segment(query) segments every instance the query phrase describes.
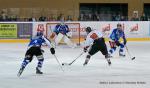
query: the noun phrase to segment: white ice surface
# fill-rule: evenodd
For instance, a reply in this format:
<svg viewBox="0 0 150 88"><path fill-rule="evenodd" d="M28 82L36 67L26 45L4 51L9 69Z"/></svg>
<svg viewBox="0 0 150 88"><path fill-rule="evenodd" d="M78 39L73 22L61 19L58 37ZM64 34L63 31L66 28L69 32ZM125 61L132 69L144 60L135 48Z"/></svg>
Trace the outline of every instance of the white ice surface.
<svg viewBox="0 0 150 88"><path fill-rule="evenodd" d="M37 64L37 59L34 57L33 61L28 65L23 73L20 78L16 76L21 64L24 57L25 51L26 53L27 44L25 43L0 43L0 88L150 88L150 42L128 42L128 47L131 54L131 55L136 57L136 58L133 62L129 57L127 53L126 54L126 58L119 58L118 55L118 51L114 54L114 58L111 59L113 65L109 66L104 58L101 53L98 53L92 57L91 57L90 61L88 65L84 67L82 65L85 59L86 55L87 54L85 54L74 63L70 66L63 66L64 71L66 72L62 72L59 66L54 57L50 53L49 49L46 47L43 48L45 51L44 55L45 59L42 70L45 73L42 75L36 75L35 72L35 68ZM56 50L56 55L58 58L60 62L65 62L69 63L70 62L74 59L82 52L82 48L77 48L73 49L66 47L67 48L59 47ZM119 83L112 84L109 82L117 82ZM136 82L144 82L140 84ZM101 83L105 81L105 84Z"/></svg>

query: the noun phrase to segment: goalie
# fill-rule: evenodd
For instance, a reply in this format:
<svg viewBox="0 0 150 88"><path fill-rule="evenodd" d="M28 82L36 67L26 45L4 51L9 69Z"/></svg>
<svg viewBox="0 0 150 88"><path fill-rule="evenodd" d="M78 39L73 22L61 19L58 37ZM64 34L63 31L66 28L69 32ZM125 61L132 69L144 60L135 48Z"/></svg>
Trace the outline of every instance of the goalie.
<svg viewBox="0 0 150 88"><path fill-rule="evenodd" d="M76 43L75 45L70 39L72 37L72 33L69 29L68 25L67 25L63 22L60 23L56 25L54 30L50 37L50 39L54 39L56 45L57 45L61 42L62 38L63 40L69 47L74 48L76 47Z"/></svg>

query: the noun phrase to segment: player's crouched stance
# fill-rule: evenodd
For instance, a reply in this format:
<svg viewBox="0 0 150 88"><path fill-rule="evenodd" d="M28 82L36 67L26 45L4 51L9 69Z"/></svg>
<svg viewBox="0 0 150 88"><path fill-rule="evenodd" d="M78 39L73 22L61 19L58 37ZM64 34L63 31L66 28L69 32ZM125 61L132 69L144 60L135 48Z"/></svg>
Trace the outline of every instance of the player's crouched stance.
<svg viewBox="0 0 150 88"><path fill-rule="evenodd" d="M116 46L120 47L119 54L119 56L124 57L125 57L124 48L126 44L127 40L126 40L124 32L122 28L122 25L118 23L117 26L117 27L115 30L114 28L110 36L110 41L109 41L111 48L109 51L109 54L113 54L116 50ZM121 37L123 39L123 43L122 44L119 40Z"/></svg>
<svg viewBox="0 0 150 88"><path fill-rule="evenodd" d="M87 27L86 29L87 35L88 33L85 43L84 48L84 52L87 52L87 50L90 46L90 48L88 52L88 56L87 54L86 59L83 65L85 66L85 64L86 66L89 61L91 56L95 54L99 51L101 51L101 52L105 57L109 65L111 65L111 62L109 58L110 58L110 54L109 56L107 49L105 42L105 41L101 32L97 30L93 30L93 32L90 27Z"/></svg>
<svg viewBox="0 0 150 88"><path fill-rule="evenodd" d="M77 47L77 45L73 43L70 39L72 37L72 33L69 29L68 25L67 25L62 21L61 23L57 24L53 32L50 37L50 39L54 39L56 45L58 45L61 41L62 39L69 47L73 48ZM56 38L55 36L56 34Z"/></svg>
<svg viewBox="0 0 150 88"><path fill-rule="evenodd" d="M50 49L51 53L51 54L55 54L55 50L52 46L50 41L46 38L44 37L42 32L37 32L37 35L33 38L31 39L29 44L28 47L27 51L26 52L25 57L21 65L21 67L17 75L19 78L20 76L27 65L28 63L32 61L34 55L37 57L38 61L36 69L36 74L43 74L43 72L41 72L41 69L43 64L44 58L42 52L43 54L43 50L41 50L41 46L43 42L44 43L47 44Z"/></svg>

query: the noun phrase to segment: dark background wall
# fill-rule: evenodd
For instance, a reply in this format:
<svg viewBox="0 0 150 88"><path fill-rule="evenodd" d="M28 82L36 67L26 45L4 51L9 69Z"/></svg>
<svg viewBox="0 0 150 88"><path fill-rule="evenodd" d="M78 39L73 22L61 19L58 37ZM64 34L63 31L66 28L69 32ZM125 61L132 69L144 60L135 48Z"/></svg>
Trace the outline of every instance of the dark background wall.
<svg viewBox="0 0 150 88"><path fill-rule="evenodd" d="M150 3L150 0L0 0L0 10L7 10L7 13L10 14L15 14L21 17L29 17L34 16L38 17L42 15L48 16L51 15L57 15L61 13L65 15L72 15L76 21L79 15L79 7L80 3L128 3L128 16L131 17L134 10L139 12L139 16L143 11L143 4L146 3Z"/></svg>

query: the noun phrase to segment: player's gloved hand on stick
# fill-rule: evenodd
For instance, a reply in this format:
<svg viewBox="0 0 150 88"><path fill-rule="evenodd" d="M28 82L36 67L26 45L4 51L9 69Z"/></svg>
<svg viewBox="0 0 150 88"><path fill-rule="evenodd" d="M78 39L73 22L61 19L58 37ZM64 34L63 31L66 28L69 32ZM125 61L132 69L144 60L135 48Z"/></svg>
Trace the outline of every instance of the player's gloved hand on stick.
<svg viewBox="0 0 150 88"><path fill-rule="evenodd" d="M44 53L44 51L45 50L41 49L41 52Z"/></svg>
<svg viewBox="0 0 150 88"><path fill-rule="evenodd" d="M51 54L55 54L55 49L54 48L50 48Z"/></svg>
<svg viewBox="0 0 150 88"><path fill-rule="evenodd" d="M66 33L66 36L69 38L73 37L72 36L72 34L73 33L70 32Z"/></svg>
<svg viewBox="0 0 150 88"><path fill-rule="evenodd" d="M115 41L116 45L119 46L120 46L120 42L119 41Z"/></svg>
<svg viewBox="0 0 150 88"><path fill-rule="evenodd" d="M126 45L127 41L125 38L123 44Z"/></svg>
<svg viewBox="0 0 150 88"><path fill-rule="evenodd" d="M127 41L124 41L123 44L126 45Z"/></svg>
<svg viewBox="0 0 150 88"><path fill-rule="evenodd" d="M85 46L84 48L84 52L86 53L87 52L87 48Z"/></svg>

